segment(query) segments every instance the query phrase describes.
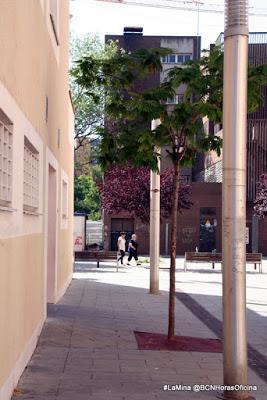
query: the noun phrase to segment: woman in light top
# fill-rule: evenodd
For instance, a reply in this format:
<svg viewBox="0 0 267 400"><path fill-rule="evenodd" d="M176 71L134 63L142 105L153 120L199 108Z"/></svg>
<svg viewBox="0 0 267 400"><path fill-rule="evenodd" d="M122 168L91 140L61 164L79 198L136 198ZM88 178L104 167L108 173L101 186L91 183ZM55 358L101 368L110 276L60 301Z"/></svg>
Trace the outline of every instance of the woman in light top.
<svg viewBox="0 0 267 400"><path fill-rule="evenodd" d="M122 265L123 265L123 259L125 255L126 247L126 236L125 232L120 232L120 235L117 242L118 252L119 257L118 257L117 261L118 265L120 260Z"/></svg>

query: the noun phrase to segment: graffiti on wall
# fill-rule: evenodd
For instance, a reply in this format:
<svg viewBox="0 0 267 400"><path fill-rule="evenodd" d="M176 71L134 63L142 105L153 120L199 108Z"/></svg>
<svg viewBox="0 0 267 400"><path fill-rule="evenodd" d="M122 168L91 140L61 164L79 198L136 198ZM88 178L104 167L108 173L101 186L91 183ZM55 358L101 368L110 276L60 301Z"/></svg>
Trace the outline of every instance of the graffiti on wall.
<svg viewBox="0 0 267 400"><path fill-rule="evenodd" d="M192 244L195 238L196 232L196 227L192 226L186 226L181 229L181 234L182 236L181 240L183 244Z"/></svg>

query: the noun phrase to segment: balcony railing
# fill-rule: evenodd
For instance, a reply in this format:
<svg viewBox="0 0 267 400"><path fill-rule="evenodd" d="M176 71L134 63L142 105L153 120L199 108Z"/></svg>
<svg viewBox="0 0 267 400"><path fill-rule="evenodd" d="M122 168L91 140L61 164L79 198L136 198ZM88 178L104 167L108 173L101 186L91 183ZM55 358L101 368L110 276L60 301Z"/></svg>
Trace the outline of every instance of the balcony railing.
<svg viewBox="0 0 267 400"><path fill-rule="evenodd" d="M250 33L249 34L249 44L267 44L267 32L252 32ZM216 45L222 45L224 42L224 33L222 32L218 37L216 41L215 42Z"/></svg>
<svg viewBox="0 0 267 400"><path fill-rule="evenodd" d="M194 180L198 182L204 182L221 183L222 181L222 160L220 160L213 164L196 174Z"/></svg>

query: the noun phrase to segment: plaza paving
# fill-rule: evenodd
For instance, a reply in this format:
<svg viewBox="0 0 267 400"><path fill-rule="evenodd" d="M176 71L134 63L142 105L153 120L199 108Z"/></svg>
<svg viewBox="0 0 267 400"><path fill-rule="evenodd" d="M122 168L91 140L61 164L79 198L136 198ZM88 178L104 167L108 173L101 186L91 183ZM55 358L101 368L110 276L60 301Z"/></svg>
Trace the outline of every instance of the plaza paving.
<svg viewBox="0 0 267 400"><path fill-rule="evenodd" d="M103 263L100 269L95 268L95 263L77 263L73 280L64 298L56 305L49 306L47 320L34 355L23 375L15 392L12 400L129 400L172 399L189 400L216 399L216 391L195 392L191 391L164 391L163 386L167 384L222 384L222 355L209 353L138 350L134 334L135 330L150 332L166 333L168 304L168 280L167 259L163 259L160 274L161 295L152 295L148 294L149 276L149 269L142 267L125 267L116 272L115 263ZM221 320L221 275L219 265L214 272L209 265L191 264L185 274L182 269L183 259L177 259L177 291L189 293L190 297L216 318ZM267 303L267 264L265 260L262 274L255 273L252 266L248 267L247 281L248 291L248 337L250 344L262 354L267 355L266 323ZM216 338L214 331L209 329L203 320L177 299L176 304L176 334L209 338ZM258 385L258 392L252 394L259 400L265 400L267 396L267 383L258 377L255 371L249 369L249 384Z"/></svg>

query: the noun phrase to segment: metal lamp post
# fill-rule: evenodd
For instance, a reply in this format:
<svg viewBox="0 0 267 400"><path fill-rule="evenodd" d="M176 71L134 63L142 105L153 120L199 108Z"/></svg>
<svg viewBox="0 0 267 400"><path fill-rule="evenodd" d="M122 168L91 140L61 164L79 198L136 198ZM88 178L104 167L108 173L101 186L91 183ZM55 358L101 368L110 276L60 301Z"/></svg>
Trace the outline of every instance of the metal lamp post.
<svg viewBox="0 0 267 400"><path fill-rule="evenodd" d="M159 265L160 243L160 177L159 173L151 171L150 176L150 294L159 294ZM151 129L154 130L160 124L160 120L153 120L151 124ZM158 168L160 172L160 161L158 157ZM160 150L158 148L158 153Z"/></svg>
<svg viewBox="0 0 267 400"><path fill-rule="evenodd" d="M248 29L248 0L225 0L226 23L224 37L224 78L223 101L223 193L222 202L223 236L222 240L223 266L223 321L224 343L224 385L247 385L247 348L246 325L246 243L245 239L246 217L246 130L247 108ZM223 398L243 400L249 398L248 392L239 390L235 391L225 391Z"/></svg>

